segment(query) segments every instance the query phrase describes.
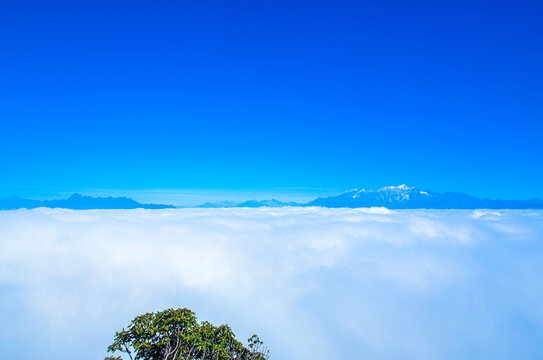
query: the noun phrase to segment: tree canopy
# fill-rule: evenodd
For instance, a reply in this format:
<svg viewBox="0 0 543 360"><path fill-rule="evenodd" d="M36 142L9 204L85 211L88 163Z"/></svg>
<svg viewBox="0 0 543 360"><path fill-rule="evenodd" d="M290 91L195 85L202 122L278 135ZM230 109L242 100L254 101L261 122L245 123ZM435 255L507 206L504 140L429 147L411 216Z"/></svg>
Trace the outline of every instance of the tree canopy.
<svg viewBox="0 0 543 360"><path fill-rule="evenodd" d="M126 353L131 360L268 360L268 351L258 337L254 334L248 341L248 348L236 339L234 333L228 325L215 326L206 321L199 323L195 315L191 310L184 308L182 309L168 309L160 312L143 314L133 319L127 330L123 328L121 332L116 332L113 343L107 348L108 352L114 353L118 351ZM106 357L105 360L122 360L118 357Z"/></svg>

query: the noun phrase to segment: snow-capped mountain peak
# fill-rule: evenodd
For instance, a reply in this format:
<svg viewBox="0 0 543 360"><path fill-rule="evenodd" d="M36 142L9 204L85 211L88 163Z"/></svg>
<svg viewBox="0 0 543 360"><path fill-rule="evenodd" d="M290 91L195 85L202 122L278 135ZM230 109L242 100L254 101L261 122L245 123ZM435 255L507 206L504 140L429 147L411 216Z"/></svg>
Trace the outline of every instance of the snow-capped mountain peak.
<svg viewBox="0 0 543 360"><path fill-rule="evenodd" d="M407 185L403 184L402 185L396 186L390 186L384 187L378 190L379 191L408 191L416 189L413 187L408 187Z"/></svg>

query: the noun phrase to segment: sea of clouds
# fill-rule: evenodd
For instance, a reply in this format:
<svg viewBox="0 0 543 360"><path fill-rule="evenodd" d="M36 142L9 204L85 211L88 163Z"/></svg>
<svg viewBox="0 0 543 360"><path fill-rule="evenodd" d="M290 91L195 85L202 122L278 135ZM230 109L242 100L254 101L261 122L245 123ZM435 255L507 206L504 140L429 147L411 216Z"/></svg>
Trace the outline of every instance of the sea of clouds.
<svg viewBox="0 0 543 360"><path fill-rule="evenodd" d="M286 208L244 209L102 210L80 211L52 209L0 211L0 343L3 359L102 360L115 332L128 324L135 315L167 308L189 307L203 320L230 324L239 338L245 339L255 332L270 347L272 360L307 359L543 359L543 211L517 211L453 210L449 211L362 209Z"/></svg>

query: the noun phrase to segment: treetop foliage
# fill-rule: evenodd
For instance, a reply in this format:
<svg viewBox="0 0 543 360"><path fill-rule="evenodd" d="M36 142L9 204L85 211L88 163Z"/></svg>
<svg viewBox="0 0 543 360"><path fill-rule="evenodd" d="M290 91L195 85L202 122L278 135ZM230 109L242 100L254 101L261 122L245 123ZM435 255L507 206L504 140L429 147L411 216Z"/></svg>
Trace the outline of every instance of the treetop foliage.
<svg viewBox="0 0 543 360"><path fill-rule="evenodd" d="M248 348L236 339L234 333L228 325L221 325L217 327L206 321L199 323L195 315L190 309L168 309L160 312L143 314L137 317L132 321L128 328L116 333L113 343L107 348L108 352L114 353L118 351L126 353L131 360L265 360L269 358L268 351L258 337L254 334L248 341ZM106 357L105 360L122 360L118 357Z"/></svg>

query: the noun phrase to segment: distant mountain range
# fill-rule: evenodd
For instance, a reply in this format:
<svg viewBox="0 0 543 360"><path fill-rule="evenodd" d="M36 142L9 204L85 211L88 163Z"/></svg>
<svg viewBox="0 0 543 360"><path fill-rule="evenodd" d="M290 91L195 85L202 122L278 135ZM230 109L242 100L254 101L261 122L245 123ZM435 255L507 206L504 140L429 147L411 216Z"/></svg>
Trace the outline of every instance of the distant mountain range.
<svg viewBox="0 0 543 360"><path fill-rule="evenodd" d="M240 207L256 208L263 207L277 207L300 206L304 206L304 204L293 202L282 202L275 199L265 200L260 201L256 200L251 200L240 203L232 202L228 201L213 203L208 202L197 207L200 208L217 208Z"/></svg>
<svg viewBox="0 0 543 360"><path fill-rule="evenodd" d="M543 198L524 200L499 200L483 199L457 192L438 193L404 185L384 187L378 190L360 190L354 189L335 196L315 199L307 203L282 202L275 199L267 200L251 200L239 203L226 201L214 203L209 202L199 206L199 208L221 208L242 207L246 208L298 206L302 207L313 206L332 208L346 208L385 207L391 209L543 209ZM172 205L156 204L143 204L127 197L95 197L73 194L68 199L50 200L36 200L13 197L0 199L0 210L10 210L24 208L31 209L40 207L73 209L77 210L94 209L161 209L176 208Z"/></svg>
<svg viewBox="0 0 543 360"><path fill-rule="evenodd" d="M80 194L72 194L68 199L46 200L42 200L24 199L16 196L8 198L0 199L0 210L11 210L24 208L31 209L40 207L53 208L61 208L78 210L99 209L135 209L139 208L148 209L157 209L176 208L172 205L154 204L143 204L126 197L98 197L84 196Z"/></svg>
<svg viewBox="0 0 543 360"><path fill-rule="evenodd" d="M457 192L438 193L404 185L384 187L378 190L363 190L354 189L343 193L339 195L316 199L304 204L280 202L274 199L261 201L253 200L237 204L233 203L216 205L211 203L207 203L199 207L273 207L296 206L317 206L331 208L385 207L391 209L508 209L543 209L543 199L515 200L499 200L483 199Z"/></svg>
<svg viewBox="0 0 543 360"><path fill-rule="evenodd" d="M413 187L409 187L405 185L385 187L375 191L360 190L354 189L346 192L337 196L316 199L306 204L306 206L339 207L355 208L358 207L385 207L391 209L477 209L483 208L490 209L543 209L543 199L515 200L499 200L483 199L461 193L455 192L439 193L430 191L426 191Z"/></svg>

